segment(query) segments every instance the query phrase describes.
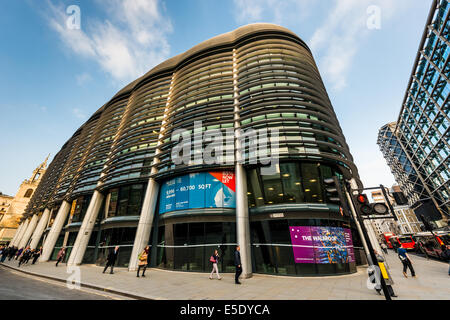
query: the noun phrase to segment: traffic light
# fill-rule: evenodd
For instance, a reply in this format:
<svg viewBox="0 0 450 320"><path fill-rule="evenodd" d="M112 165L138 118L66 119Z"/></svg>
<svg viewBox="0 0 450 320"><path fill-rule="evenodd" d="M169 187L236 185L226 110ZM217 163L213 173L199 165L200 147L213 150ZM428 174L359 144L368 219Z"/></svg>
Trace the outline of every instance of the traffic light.
<svg viewBox="0 0 450 320"><path fill-rule="evenodd" d="M327 197L328 201L333 202L334 202L339 205L339 209L341 216L348 215L348 210L347 205L344 198L340 183L337 177L335 176L331 178L324 179L325 187L325 189L327 193Z"/></svg>
<svg viewBox="0 0 450 320"><path fill-rule="evenodd" d="M389 210L388 206L384 203L373 203L371 204L368 199L366 194L361 193L354 196L354 197L357 210L360 214L364 216L373 215L385 215L389 214Z"/></svg>

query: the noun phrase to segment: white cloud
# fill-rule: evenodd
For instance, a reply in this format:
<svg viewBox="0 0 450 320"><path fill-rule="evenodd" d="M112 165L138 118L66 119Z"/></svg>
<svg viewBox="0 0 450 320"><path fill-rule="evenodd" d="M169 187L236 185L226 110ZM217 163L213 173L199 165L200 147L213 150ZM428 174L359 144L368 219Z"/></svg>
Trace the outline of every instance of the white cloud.
<svg viewBox="0 0 450 320"><path fill-rule="evenodd" d="M167 40L167 35L173 30L169 19L163 15L161 3L157 0L112 0L105 2L97 2L100 8L104 10L107 18L103 20L86 18L81 6L81 29L72 30L66 27L66 22L68 18L62 5L57 6L48 1L49 12L47 16L50 27L57 32L65 45L74 53L97 62L103 70L110 74L114 79L122 82L131 81L145 73L154 66L168 58L170 53L170 46Z"/></svg>
<svg viewBox="0 0 450 320"><path fill-rule="evenodd" d="M79 74L75 76L77 84L80 86L83 86L93 80L93 79L89 73L84 72L84 73Z"/></svg>
<svg viewBox="0 0 450 320"><path fill-rule="evenodd" d="M394 1L388 0L336 0L334 6L323 23L315 32L309 42L312 51L320 56L319 62L324 78L330 81L335 90L342 90L347 84L346 79L354 58L358 51L360 45L371 33L376 31L367 29L367 21L369 17L367 13L367 8L372 5L380 7L381 11L381 19L382 23L388 20L394 15L398 8L405 5L407 1L401 0Z"/></svg>
<svg viewBox="0 0 450 320"><path fill-rule="evenodd" d="M313 3L317 0L286 0L282 1L276 0L234 0L235 10L235 18L238 23L244 24L264 21L267 22L271 22L277 24L283 24L289 22L293 22L298 23L298 21L303 19L310 14Z"/></svg>
<svg viewBox="0 0 450 320"><path fill-rule="evenodd" d="M392 18L399 8L408 5L407 0L327 0L327 6L315 0L286 0L282 1L270 0L234 0L236 21L241 24L265 21L287 26L298 26L302 23L317 23L317 18L324 14L326 18L313 34L308 43L314 53L323 76L335 90L340 90L347 86L347 76L352 66L352 62L358 52L359 46L371 33L377 31L367 29L367 22L368 16L367 7L374 5L380 7L382 23ZM314 20L310 17L314 11ZM323 10L330 7L328 11ZM306 17L311 18L306 21Z"/></svg>
<svg viewBox="0 0 450 320"><path fill-rule="evenodd" d="M394 177L391 172L385 160L380 152L374 152L371 150L370 152L366 152L367 156L363 156L355 161L358 168L359 174L362 181L365 187L376 187L382 184L387 187L391 187L392 185L396 184Z"/></svg>
<svg viewBox="0 0 450 320"><path fill-rule="evenodd" d="M77 118L83 120L85 120L87 118L86 113L82 110L78 108L73 108L72 111L73 115Z"/></svg>

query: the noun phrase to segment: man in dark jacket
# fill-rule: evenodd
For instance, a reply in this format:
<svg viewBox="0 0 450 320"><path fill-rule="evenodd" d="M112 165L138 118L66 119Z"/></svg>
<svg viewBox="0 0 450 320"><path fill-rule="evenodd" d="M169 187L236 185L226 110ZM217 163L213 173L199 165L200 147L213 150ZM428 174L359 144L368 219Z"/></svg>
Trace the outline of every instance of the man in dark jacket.
<svg viewBox="0 0 450 320"><path fill-rule="evenodd" d="M239 281L239 276L241 275L242 271L241 259L240 252L240 248L239 244L236 248L234 261L236 269L235 278L235 284L241 284Z"/></svg>
<svg viewBox="0 0 450 320"><path fill-rule="evenodd" d="M10 261L15 255L18 249L17 247L13 246L11 250L10 251L8 261Z"/></svg>
<svg viewBox="0 0 450 320"><path fill-rule="evenodd" d="M110 251L107 258L107 262L105 267L103 271L104 274L109 266L111 269L110 274L113 274L113 268L118 255L119 247L120 246L116 246L113 250Z"/></svg>
<svg viewBox="0 0 450 320"><path fill-rule="evenodd" d="M5 247L3 250L1 260L2 264L10 253L10 250L13 248Z"/></svg>

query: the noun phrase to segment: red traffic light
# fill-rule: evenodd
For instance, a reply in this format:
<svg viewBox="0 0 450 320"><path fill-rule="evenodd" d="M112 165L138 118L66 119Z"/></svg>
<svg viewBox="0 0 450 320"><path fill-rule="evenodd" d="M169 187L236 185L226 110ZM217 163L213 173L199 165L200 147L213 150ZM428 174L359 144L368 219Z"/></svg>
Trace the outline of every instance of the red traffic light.
<svg viewBox="0 0 450 320"><path fill-rule="evenodd" d="M364 194L360 194L357 196L357 200L360 204L364 204L368 202L367 196Z"/></svg>

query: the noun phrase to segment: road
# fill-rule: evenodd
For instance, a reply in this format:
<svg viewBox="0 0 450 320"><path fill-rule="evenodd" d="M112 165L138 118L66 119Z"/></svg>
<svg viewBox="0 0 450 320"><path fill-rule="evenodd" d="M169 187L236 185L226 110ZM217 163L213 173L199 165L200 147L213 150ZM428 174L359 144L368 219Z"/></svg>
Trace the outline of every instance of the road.
<svg viewBox="0 0 450 320"><path fill-rule="evenodd" d="M84 288L71 290L66 287L65 283L34 277L18 272L9 269L5 267L0 266L0 300L104 300L119 299L119 297Z"/></svg>
<svg viewBox="0 0 450 320"><path fill-rule="evenodd" d="M448 274L449 264L432 258L428 260L420 254L408 253L410 257L417 276L416 278L412 278L408 269L408 278L405 278L402 273L402 264L397 255L393 250L389 250L389 254L385 255L389 266L391 275L394 280L394 284L393 288L399 297L395 299L424 300L450 300L450 278Z"/></svg>

